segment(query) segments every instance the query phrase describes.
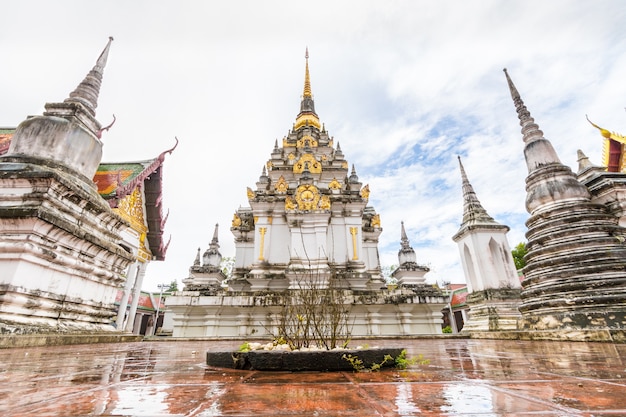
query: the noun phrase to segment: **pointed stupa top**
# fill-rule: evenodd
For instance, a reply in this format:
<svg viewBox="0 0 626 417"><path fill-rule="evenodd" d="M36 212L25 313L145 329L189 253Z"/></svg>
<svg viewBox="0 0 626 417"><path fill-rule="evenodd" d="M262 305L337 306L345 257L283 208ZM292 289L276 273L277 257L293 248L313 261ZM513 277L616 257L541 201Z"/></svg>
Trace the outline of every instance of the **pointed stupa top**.
<svg viewBox="0 0 626 417"><path fill-rule="evenodd" d="M410 245L410 243L406 233L403 220L401 223L401 248L399 251L398 256L399 264L400 266L404 265L408 263L416 263L416 255L413 249Z"/></svg>
<svg viewBox="0 0 626 417"><path fill-rule="evenodd" d="M95 65L82 81L64 102L68 103L73 102L77 102L83 104L87 111L93 116L95 116L95 110L97 107L97 103L104 70L107 62L110 47L113 37L109 37L109 41L100 55Z"/></svg>
<svg viewBox="0 0 626 417"><path fill-rule="evenodd" d="M219 250L220 246L218 242L218 226L220 225L216 224L211 242L208 249L203 255L203 266L207 267L208 266L216 268L219 268L222 260L222 256Z"/></svg>
<svg viewBox="0 0 626 417"><path fill-rule="evenodd" d="M201 264L201 260L200 262L201 256L201 250L200 246L197 250L196 258L195 259L193 265L196 266L200 266Z"/></svg>
<svg viewBox="0 0 626 417"><path fill-rule="evenodd" d="M308 54L308 47L306 48L305 57L305 78L304 85L303 98L312 98L311 86L310 81L310 76L308 62L309 55Z"/></svg>
<svg viewBox="0 0 626 417"><path fill-rule="evenodd" d="M465 172L460 156L458 156L458 160L462 179L462 189L464 202L463 211L463 217L459 232L460 233L469 228L479 227L482 226L491 228L496 227L500 228L501 227L508 229L508 227L500 224L491 217L483 207L478 199L474 190Z"/></svg>
<svg viewBox="0 0 626 417"><path fill-rule="evenodd" d="M559 164L561 163L554 149L549 141L545 139L542 132L531 116L519 94L505 67L504 71L509 88L518 116L525 145L525 153L527 165L529 173L541 166L555 163ZM540 145L533 143L540 141ZM532 142L533 146L529 146Z"/></svg>
<svg viewBox="0 0 626 417"><path fill-rule="evenodd" d="M359 178L356 172L354 164L352 166L351 176L350 174L349 178L349 182L354 183L358 183L359 179Z"/></svg>
<svg viewBox="0 0 626 417"><path fill-rule="evenodd" d="M589 200L590 196L589 191L577 179L570 168L561 163L550 141L543 137L543 132L540 130L524 104L507 71L504 69L505 74L522 129L524 144L524 154L529 174L526 180L526 207L528 212L532 214L538 210L549 207L559 201Z"/></svg>
<svg viewBox="0 0 626 417"><path fill-rule="evenodd" d="M309 69L308 61L309 55L307 46L305 56L305 74L304 87L299 114L294 125L294 131L304 126L313 126L320 130L321 126L319 118L315 112L313 97L311 87Z"/></svg>
<svg viewBox="0 0 626 417"><path fill-rule="evenodd" d="M214 233L212 238L211 245L217 247L215 248L219 248L218 237L218 232L219 224L216 223L214 230Z"/></svg>

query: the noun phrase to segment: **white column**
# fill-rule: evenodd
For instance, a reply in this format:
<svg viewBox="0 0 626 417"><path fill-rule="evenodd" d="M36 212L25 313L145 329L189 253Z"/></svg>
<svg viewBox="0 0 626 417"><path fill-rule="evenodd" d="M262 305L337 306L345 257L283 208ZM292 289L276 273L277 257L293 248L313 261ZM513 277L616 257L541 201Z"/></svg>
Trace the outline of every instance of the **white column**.
<svg viewBox="0 0 626 417"><path fill-rule="evenodd" d="M136 280L139 269L139 262L136 261L128 267L127 277L120 302L117 316L116 321L116 328L122 330L124 325L124 321L128 304L128 300L131 293L131 289Z"/></svg>
<svg viewBox="0 0 626 417"><path fill-rule="evenodd" d="M141 291L142 282L145 275L147 266L147 262L139 264L137 275L132 291L133 297L131 305L125 330L131 332L133 332L135 314L136 314L139 299Z"/></svg>

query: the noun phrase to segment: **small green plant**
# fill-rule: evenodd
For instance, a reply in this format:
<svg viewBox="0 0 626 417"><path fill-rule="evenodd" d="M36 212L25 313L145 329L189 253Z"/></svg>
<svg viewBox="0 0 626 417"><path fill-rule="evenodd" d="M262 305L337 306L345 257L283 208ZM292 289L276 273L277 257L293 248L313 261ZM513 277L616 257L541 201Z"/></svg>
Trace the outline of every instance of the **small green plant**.
<svg viewBox="0 0 626 417"><path fill-rule="evenodd" d="M412 365L425 365L431 362L424 358L422 354L420 354L416 357L410 357L412 358L407 357L407 351L404 349L395 359L396 369L406 369Z"/></svg>
<svg viewBox="0 0 626 417"><path fill-rule="evenodd" d="M365 368L363 361L356 356L351 354L345 354L341 357L348 361L356 372L362 372Z"/></svg>
<svg viewBox="0 0 626 417"><path fill-rule="evenodd" d="M239 348L239 352L248 352L252 349L251 348L248 342L244 342Z"/></svg>
<svg viewBox="0 0 626 417"><path fill-rule="evenodd" d="M356 372L376 372L381 370L385 363L390 362L395 360L391 355L385 355L380 363L373 363L368 369L365 365L364 362L355 355L349 354L345 354L341 357L348 361Z"/></svg>
<svg viewBox="0 0 626 417"><path fill-rule="evenodd" d="M448 325L442 328L442 333L452 333L452 329L450 325Z"/></svg>

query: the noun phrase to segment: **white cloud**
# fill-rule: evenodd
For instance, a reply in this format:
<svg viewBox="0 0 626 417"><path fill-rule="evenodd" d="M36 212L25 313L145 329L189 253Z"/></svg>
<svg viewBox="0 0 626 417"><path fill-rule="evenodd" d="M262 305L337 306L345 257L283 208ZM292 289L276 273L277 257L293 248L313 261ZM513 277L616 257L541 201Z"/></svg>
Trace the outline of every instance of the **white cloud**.
<svg viewBox="0 0 626 417"><path fill-rule="evenodd" d="M430 280L464 281L455 244L451 239L462 219L461 183L456 156L461 154L465 168L482 204L493 218L510 226L509 241L512 246L524 239L526 169L519 125L501 69L507 67L529 109L564 163L576 169L576 150L581 147L594 163L600 163L601 142L597 133L586 121L583 115L612 130L626 132L624 117L625 8L619 0L588 2L554 1L463 2L398 1L385 3L364 0L358 3L324 1L308 3L286 1L190 2L84 2L67 0L53 3L43 1L13 2L3 6L4 21L0 42L3 64L0 73L0 126L18 125L27 115L42 113L44 103L63 100L91 67L110 34L115 37L101 90L98 118L106 124L114 112L119 121L104 137L106 161L138 160L154 157L174 144L174 135L182 141L173 155L166 157L164 206L171 210L166 232L174 236L165 262L150 265L145 288L155 289L157 283L185 278L198 246L206 249L215 223L220 223L222 252L226 257L235 253L228 227L238 205L247 205L245 189L256 182L275 142L286 134L298 112L303 83L304 47L309 46L312 84L318 114L364 182L371 185L370 203L381 215L384 227L380 247L383 264L397 263L401 219L420 262L431 265Z"/></svg>

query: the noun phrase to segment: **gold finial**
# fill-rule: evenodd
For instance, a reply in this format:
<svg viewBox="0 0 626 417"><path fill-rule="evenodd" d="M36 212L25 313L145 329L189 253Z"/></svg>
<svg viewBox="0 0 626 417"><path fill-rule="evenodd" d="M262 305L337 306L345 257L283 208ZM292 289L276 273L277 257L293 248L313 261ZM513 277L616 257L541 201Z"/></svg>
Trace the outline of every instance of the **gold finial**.
<svg viewBox="0 0 626 417"><path fill-rule="evenodd" d="M588 122L594 127L598 129L603 137L606 138L611 139L612 137L611 132L606 129L602 128L599 126L595 124L589 119L587 115L585 115Z"/></svg>
<svg viewBox="0 0 626 417"><path fill-rule="evenodd" d="M304 88L303 97L306 97L311 98L312 96L310 81L309 69L308 64L308 60L309 56L308 51L308 47L306 47L305 60L306 60L305 69L305 77Z"/></svg>

